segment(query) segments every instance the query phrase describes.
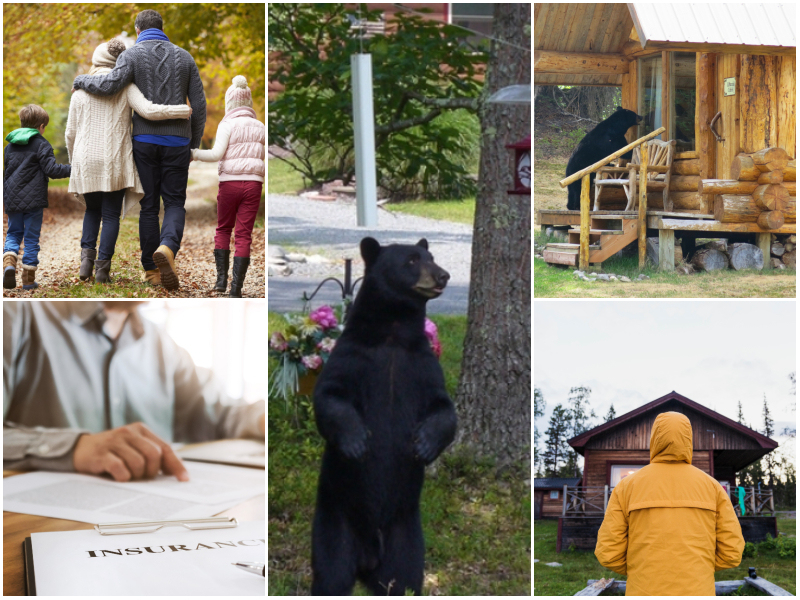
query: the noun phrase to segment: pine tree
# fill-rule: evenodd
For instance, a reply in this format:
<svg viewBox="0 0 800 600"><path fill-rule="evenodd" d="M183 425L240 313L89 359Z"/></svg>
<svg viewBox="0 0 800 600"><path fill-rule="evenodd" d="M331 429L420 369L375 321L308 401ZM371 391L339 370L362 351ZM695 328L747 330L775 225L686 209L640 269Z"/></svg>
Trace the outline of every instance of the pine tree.
<svg viewBox="0 0 800 600"><path fill-rule="evenodd" d="M570 421L571 437L577 436L589 429L588 420L597 417L593 410L587 413L589 406L589 399L592 389L584 386L579 386L570 388L568 417ZM580 473L578 465L578 454L576 450L570 448L568 452L567 462L571 472L571 477L579 477Z"/></svg>
<svg viewBox="0 0 800 600"><path fill-rule="evenodd" d="M738 416L737 420L739 424L743 424L744 426L744 420L743 409L741 400L739 400L738 405Z"/></svg>
<svg viewBox="0 0 800 600"><path fill-rule="evenodd" d="M541 389L535 386L534 391L534 424L536 418L543 416L545 407L545 401ZM534 431L534 466L538 469L540 457L538 446L538 442L540 435L538 431L538 428L535 424Z"/></svg>
<svg viewBox="0 0 800 600"><path fill-rule="evenodd" d="M764 393L763 404L763 408L764 428L762 432L765 436L770 437L774 434L774 422L771 417L766 397ZM766 474L769 476L769 487L772 488L774 484L775 459L772 452L770 452L764 457Z"/></svg>
<svg viewBox="0 0 800 600"><path fill-rule="evenodd" d="M613 403L612 403L608 412L604 419L604 422L608 422L616 418L616 413L614 408Z"/></svg>
<svg viewBox="0 0 800 600"><path fill-rule="evenodd" d="M566 441L569 430L569 418L568 411L559 403L553 410L548 429L544 432L547 437L544 445L545 447L542 457L544 464L545 477L557 477L561 474L561 469L568 453L568 446Z"/></svg>

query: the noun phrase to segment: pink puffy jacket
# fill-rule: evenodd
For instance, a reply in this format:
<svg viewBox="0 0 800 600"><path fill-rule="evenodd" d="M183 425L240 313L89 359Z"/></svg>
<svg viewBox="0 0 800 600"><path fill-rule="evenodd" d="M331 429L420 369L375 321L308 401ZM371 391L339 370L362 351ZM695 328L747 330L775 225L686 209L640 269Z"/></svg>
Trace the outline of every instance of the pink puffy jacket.
<svg viewBox="0 0 800 600"><path fill-rule="evenodd" d="M213 162L218 161L219 181L248 180L264 182L265 172L265 125L256 119L255 111L248 107L238 107L228 112L219 125L213 149L207 150L193 150L193 157L197 160Z"/></svg>

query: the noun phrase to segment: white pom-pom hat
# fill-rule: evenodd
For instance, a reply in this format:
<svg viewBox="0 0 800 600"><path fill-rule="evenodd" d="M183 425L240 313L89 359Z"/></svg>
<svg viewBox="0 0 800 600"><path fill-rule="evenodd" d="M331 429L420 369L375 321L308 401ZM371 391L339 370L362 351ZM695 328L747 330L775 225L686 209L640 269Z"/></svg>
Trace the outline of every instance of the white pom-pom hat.
<svg viewBox="0 0 800 600"><path fill-rule="evenodd" d="M233 78L233 84L227 90L225 96L225 107L226 113L233 109L244 106L252 108L253 104L252 101L251 90L247 85L247 81L244 76L238 75Z"/></svg>

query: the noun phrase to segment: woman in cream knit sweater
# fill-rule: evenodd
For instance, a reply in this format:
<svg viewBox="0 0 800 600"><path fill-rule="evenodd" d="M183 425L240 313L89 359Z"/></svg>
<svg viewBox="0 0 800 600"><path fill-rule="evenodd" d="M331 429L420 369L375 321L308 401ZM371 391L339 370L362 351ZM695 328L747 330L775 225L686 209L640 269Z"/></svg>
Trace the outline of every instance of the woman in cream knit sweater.
<svg viewBox="0 0 800 600"><path fill-rule="evenodd" d="M120 215L124 216L143 197L144 193L134 162L131 133L131 109L149 120L184 119L191 117L191 108L187 105L156 105L147 100L135 84L131 84L114 96L95 96L79 90L72 95L66 129L66 143L71 166L71 173L68 190L76 195L86 206L81 243L80 280L87 280L95 267L95 282L109 282L110 265L119 230ZM108 73L115 67L117 58L125 49L124 43L116 38L98 46L93 54L90 75ZM96 247L101 220L103 225L99 254Z"/></svg>

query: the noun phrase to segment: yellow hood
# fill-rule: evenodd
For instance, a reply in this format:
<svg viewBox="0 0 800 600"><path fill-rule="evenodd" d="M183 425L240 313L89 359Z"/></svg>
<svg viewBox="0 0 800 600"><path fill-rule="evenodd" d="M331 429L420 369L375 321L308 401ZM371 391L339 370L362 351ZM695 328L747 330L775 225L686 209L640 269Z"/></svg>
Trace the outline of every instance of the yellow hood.
<svg viewBox="0 0 800 600"><path fill-rule="evenodd" d="M657 415L652 430L650 444L650 463L680 462L692 464L692 451L693 443L691 423L685 415L675 412L667 412Z"/></svg>

